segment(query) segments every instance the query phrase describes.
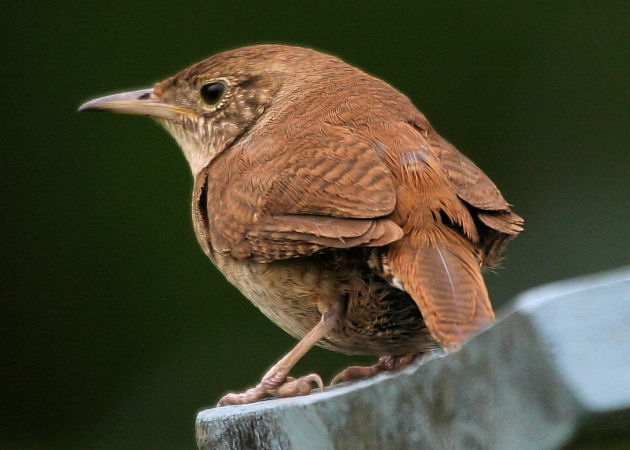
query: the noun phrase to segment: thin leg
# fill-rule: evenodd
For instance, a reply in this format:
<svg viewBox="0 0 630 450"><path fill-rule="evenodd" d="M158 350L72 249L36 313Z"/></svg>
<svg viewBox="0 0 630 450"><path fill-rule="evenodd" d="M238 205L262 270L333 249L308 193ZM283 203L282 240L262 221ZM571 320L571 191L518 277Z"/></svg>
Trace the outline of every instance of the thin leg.
<svg viewBox="0 0 630 450"><path fill-rule="evenodd" d="M322 338L332 329L337 318L336 309L332 309L322 315L320 322L298 342L296 346L272 367L263 377L259 384L242 393L229 393L220 399L218 406L250 403L258 401L268 395L283 397L293 396L299 394L305 395L311 393L313 382L323 391L324 387L321 377L316 374L310 374L297 379L288 376L289 372L298 361Z"/></svg>
<svg viewBox="0 0 630 450"><path fill-rule="evenodd" d="M395 370L406 366L412 363L418 354L408 354L410 355L396 356L382 356L377 363L371 366L351 366L345 369L334 377L330 384L333 385L341 381L347 381L362 377L370 377L381 372Z"/></svg>

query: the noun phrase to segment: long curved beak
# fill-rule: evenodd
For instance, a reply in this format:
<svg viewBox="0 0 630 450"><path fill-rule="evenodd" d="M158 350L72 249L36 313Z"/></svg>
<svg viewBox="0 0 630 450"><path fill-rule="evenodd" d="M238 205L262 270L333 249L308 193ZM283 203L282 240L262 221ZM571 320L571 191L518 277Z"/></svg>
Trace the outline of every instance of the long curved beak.
<svg viewBox="0 0 630 450"><path fill-rule="evenodd" d="M115 94L94 99L82 104L78 109L79 112L84 111L106 111L124 114L144 115L163 119L172 120L176 119L179 115L191 112L183 108L158 101L155 98L153 89L149 88Z"/></svg>

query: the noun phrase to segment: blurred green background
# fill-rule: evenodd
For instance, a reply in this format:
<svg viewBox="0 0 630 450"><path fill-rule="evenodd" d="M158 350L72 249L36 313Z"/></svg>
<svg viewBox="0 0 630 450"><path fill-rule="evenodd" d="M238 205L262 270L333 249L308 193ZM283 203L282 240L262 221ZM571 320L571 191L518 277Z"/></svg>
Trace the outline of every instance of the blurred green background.
<svg viewBox="0 0 630 450"><path fill-rule="evenodd" d="M1 448L194 448L193 427L196 410L213 405L224 391L249 387L294 343L224 281L198 248L191 225L189 206L191 179L188 166L173 140L147 118L74 113L85 99L119 90L145 87L213 53L246 44L276 42L310 46L334 54L384 79L408 95L441 133L481 166L526 219L526 230L509 248L504 269L487 277L492 299L499 306L522 290L547 282L630 263L630 2L613 1L476 1L431 2L170 2L5 2L2 7L2 218L2 344ZM347 363L372 361L314 349L295 370L296 375L316 371L328 378Z"/></svg>

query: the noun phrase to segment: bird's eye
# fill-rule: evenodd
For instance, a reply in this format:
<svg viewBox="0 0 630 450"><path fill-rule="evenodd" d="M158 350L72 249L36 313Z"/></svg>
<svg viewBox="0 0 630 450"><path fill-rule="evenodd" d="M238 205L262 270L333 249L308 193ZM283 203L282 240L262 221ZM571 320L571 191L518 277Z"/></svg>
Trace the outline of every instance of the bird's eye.
<svg viewBox="0 0 630 450"><path fill-rule="evenodd" d="M221 81L214 81L203 85L200 89L200 93L203 100L207 105L212 106L216 106L220 103L224 96L227 90L227 86L225 82Z"/></svg>

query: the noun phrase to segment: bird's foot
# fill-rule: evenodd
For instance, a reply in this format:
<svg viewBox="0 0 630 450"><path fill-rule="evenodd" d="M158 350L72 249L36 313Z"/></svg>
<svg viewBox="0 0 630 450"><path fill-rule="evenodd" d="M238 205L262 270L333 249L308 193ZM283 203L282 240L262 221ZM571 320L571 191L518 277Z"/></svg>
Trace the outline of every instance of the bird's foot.
<svg viewBox="0 0 630 450"><path fill-rule="evenodd" d="M410 355L396 356L382 356L377 363L370 366L350 366L342 371L334 377L330 384L331 386L341 381L347 381L362 377L370 377L382 372L395 370L406 366L412 363L418 354L408 354Z"/></svg>
<svg viewBox="0 0 630 450"><path fill-rule="evenodd" d="M269 395L277 397L289 397L297 395L306 395L311 392L315 383L323 392L324 388L323 382L320 376L316 374L311 374L298 378L289 377L281 371L277 371L266 375L258 385L241 393L229 393L220 399L217 406L221 406L252 403L260 400Z"/></svg>

